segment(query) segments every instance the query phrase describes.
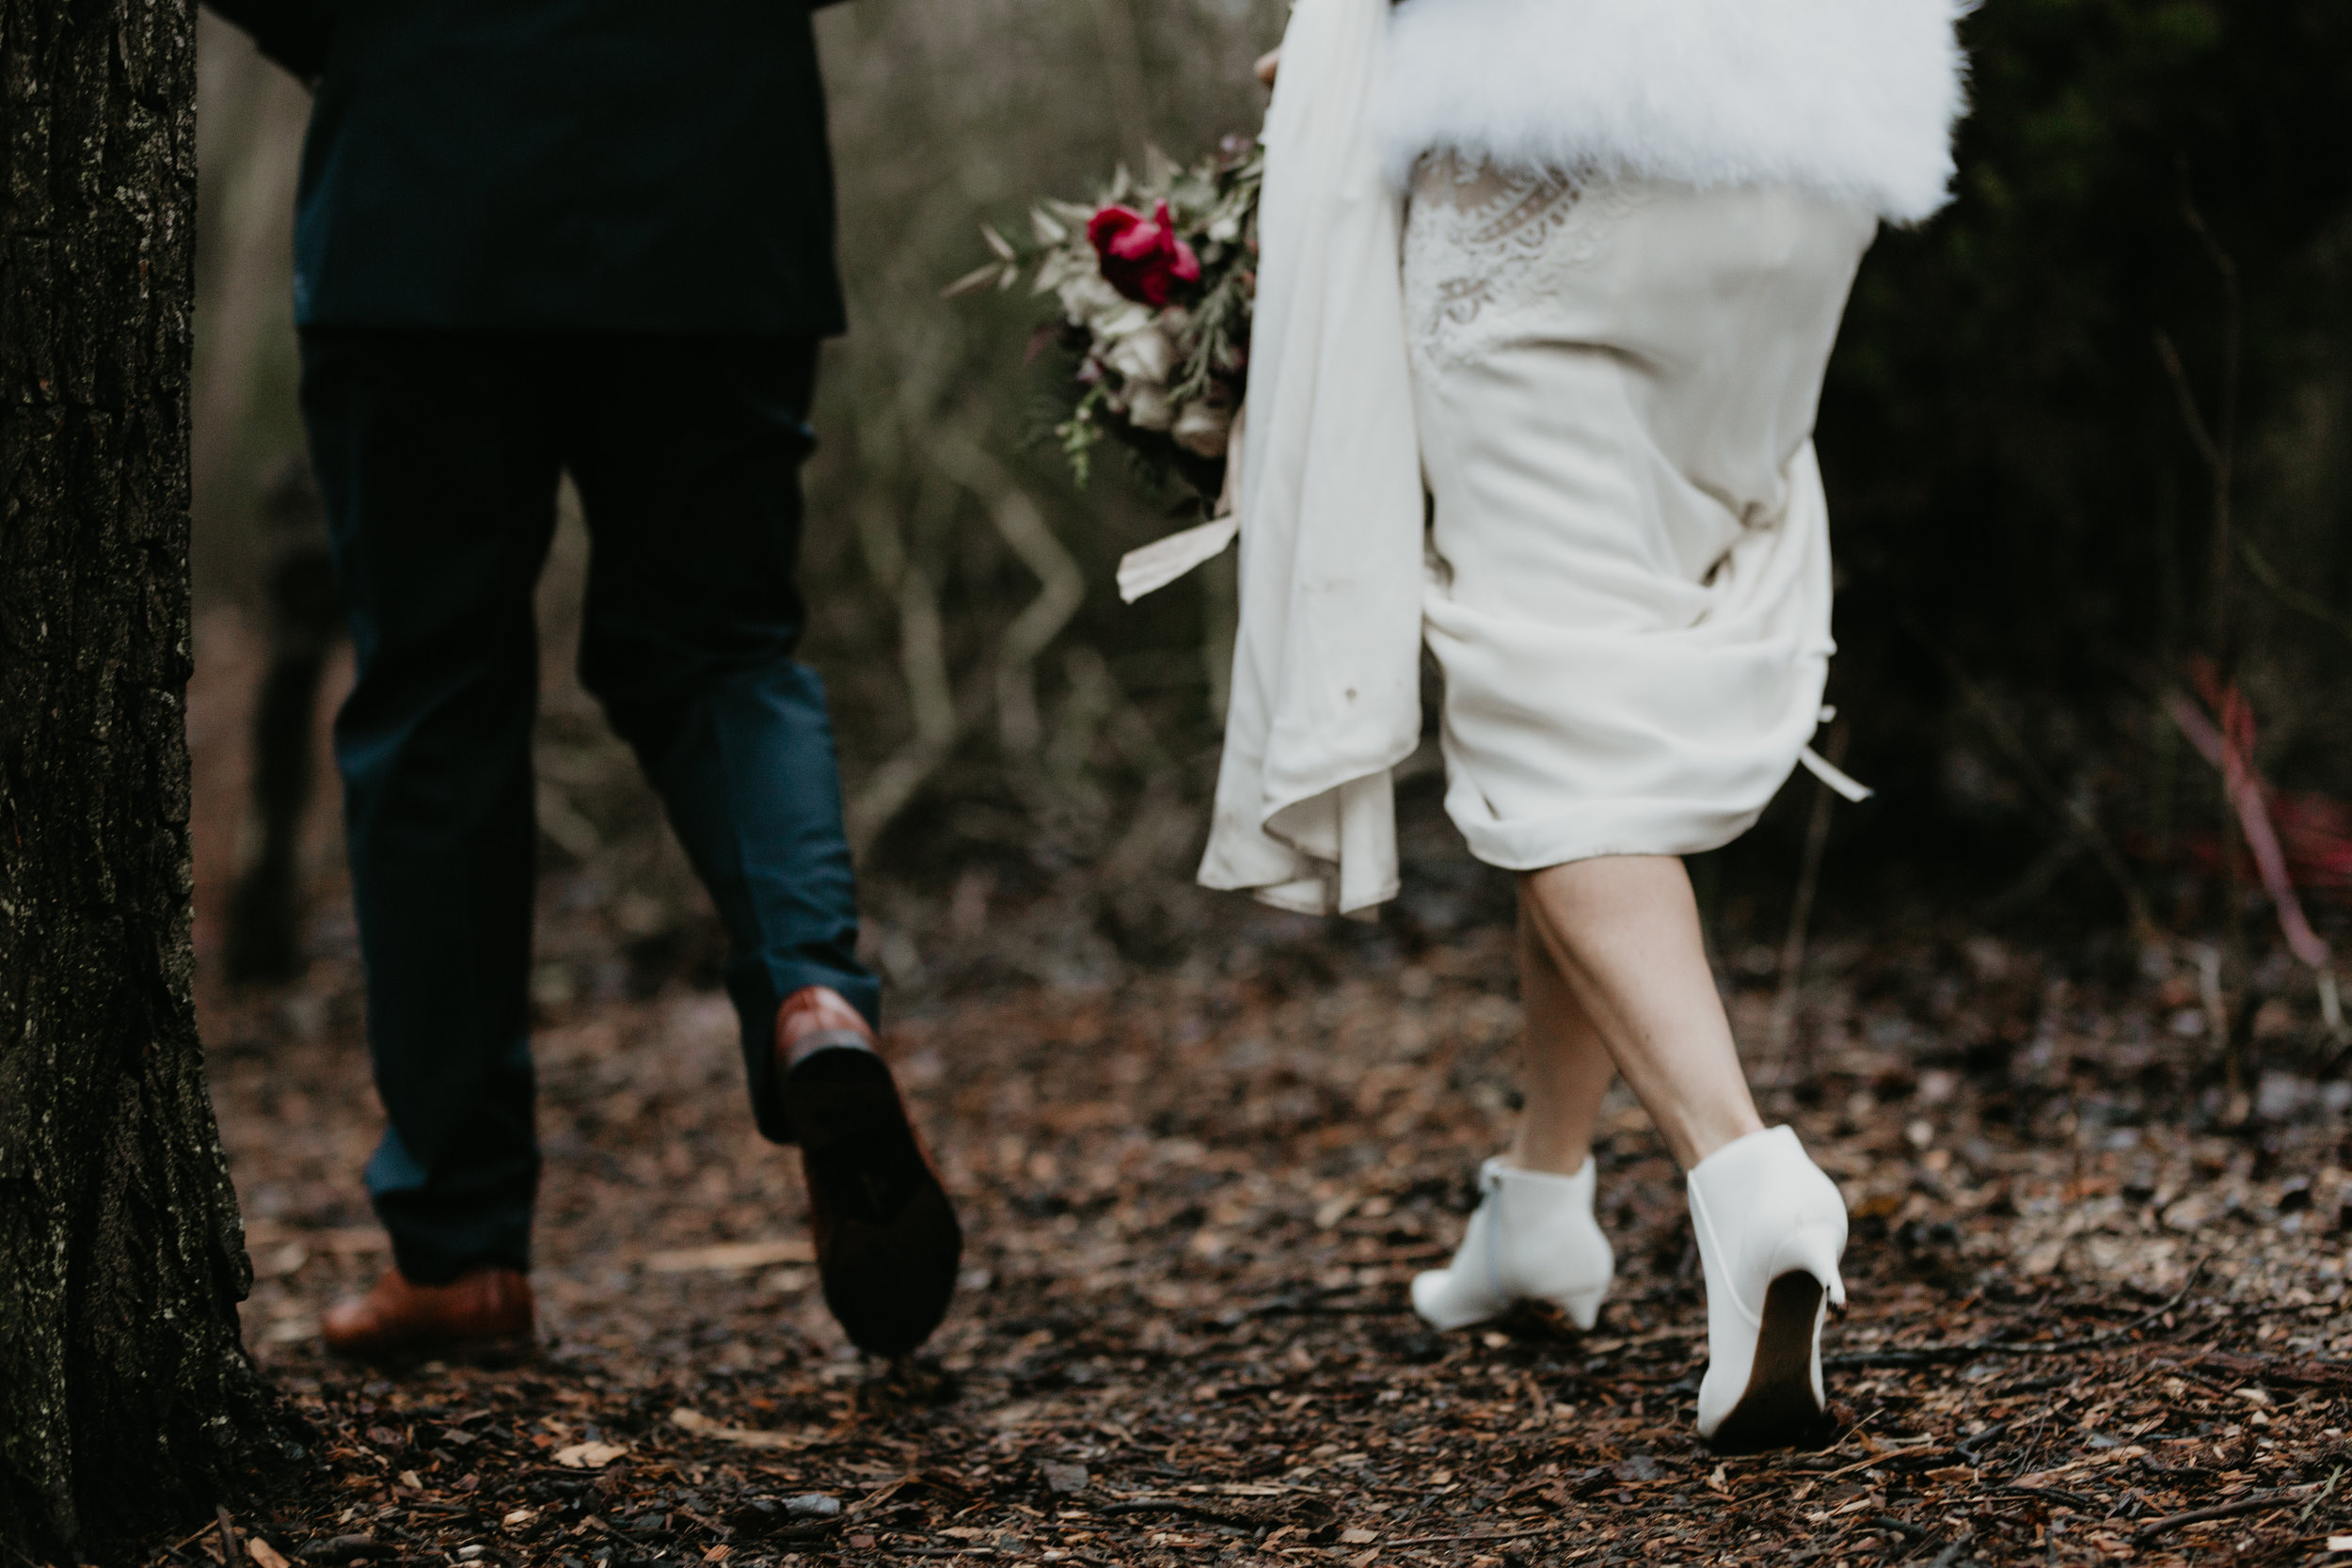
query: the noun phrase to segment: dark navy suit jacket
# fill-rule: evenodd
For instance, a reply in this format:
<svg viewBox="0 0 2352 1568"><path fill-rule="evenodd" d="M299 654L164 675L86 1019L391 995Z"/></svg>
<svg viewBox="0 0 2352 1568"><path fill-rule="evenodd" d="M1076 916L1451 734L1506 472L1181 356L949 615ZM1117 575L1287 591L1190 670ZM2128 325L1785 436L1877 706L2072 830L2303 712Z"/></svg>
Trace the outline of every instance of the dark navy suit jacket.
<svg viewBox="0 0 2352 1568"><path fill-rule="evenodd" d="M835 260L834 184L809 0L209 0L317 92L297 189L295 319L304 325L831 335L845 325Z"/></svg>

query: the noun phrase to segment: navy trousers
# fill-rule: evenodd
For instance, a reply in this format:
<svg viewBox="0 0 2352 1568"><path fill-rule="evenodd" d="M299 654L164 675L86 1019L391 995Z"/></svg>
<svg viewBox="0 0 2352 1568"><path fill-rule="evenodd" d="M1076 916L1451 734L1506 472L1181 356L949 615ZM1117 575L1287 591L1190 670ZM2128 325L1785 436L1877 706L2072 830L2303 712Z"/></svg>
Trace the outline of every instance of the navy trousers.
<svg viewBox="0 0 2352 1568"><path fill-rule="evenodd" d="M880 988L856 957L855 893L830 724L819 678L793 657L804 614L794 582L817 344L810 339L317 328L303 331L301 400L357 657L357 685L335 721L375 1079L389 1122L366 1180L402 1272L418 1283L443 1283L478 1265L526 1267L537 1177L528 990L535 843L531 745L538 678L532 594L551 540L559 472L573 474L592 538L580 673L654 784L731 937L728 986L740 1017L754 1113L762 1133L787 1142L771 1045L778 1003L802 986L829 985L874 1020Z"/></svg>

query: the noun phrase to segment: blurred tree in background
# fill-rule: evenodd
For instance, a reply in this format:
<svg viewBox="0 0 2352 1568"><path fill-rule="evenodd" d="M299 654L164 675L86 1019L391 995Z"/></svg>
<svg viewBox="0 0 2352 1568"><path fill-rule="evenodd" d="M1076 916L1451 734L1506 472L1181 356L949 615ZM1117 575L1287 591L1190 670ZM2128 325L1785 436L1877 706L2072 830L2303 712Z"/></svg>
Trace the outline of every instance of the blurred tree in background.
<svg viewBox="0 0 2352 1568"><path fill-rule="evenodd" d="M1879 803L1839 816L1830 875L1917 874L2014 914L2056 903L2121 914L2120 879L2169 922L2211 922L2219 805L2213 769L2177 738L2153 699L2201 654L2248 692L2270 778L2321 794L2352 794L2346 629L2352 626L2352 14L2334 0L1992 0L1965 24L1976 81L1956 205L1918 231L1886 233L1865 264L1821 414L1842 583L1833 693L1851 727L1850 767L1883 789ZM975 221L1015 219L1038 194L1084 198L1119 159L1194 155L1263 113L1248 63L1279 34L1278 0L859 1L823 13L853 331L826 356L806 572L814 615L808 654L835 689L846 772L886 966L904 984L999 908L1038 905L1031 969L1049 978L1179 952L1221 904L1188 888L1210 786L1232 611L1230 562L1130 609L1109 586L1118 554L1170 528L1177 498L1140 491L1111 466L1081 495L1039 444L1038 370L1022 368L1038 310L1019 293L943 303L937 291L980 258ZM269 466L296 446L285 279L286 215L303 95L221 26L206 30L197 467L199 593L216 604L251 596L263 566L255 502ZM654 967L709 940L709 924L633 769L562 672L558 651L543 725L541 813L550 860L614 909L619 936ZM1795 802L1725 859L1778 920L1811 787L1800 777ZM1408 826L1406 923L1443 924L1410 885L1477 875L1447 834ZM561 543L546 607L551 642L566 638L580 542ZM2215 478L2193 424L2230 458L2231 546L2217 557ZM1434 822L1435 771L1406 786L1408 816Z"/></svg>
<svg viewBox="0 0 2352 1568"><path fill-rule="evenodd" d="M2150 696L2195 654L2233 665L2262 720L2262 764L2274 779L2341 794L2352 782L2352 726L2345 723L2352 578L2352 172L2332 150L2352 144L2352 10L2320 0L2242 6L2194 0L1993 0L1967 23L1976 107L1961 136L1959 201L1919 232L1885 234L1865 266L1832 372L1820 426L1842 575L1834 690L1855 721L1856 767L1887 789L1872 826L1879 853L1952 851L2004 871L2066 829L2017 752L2147 863L2169 863L2184 834L2211 836L2218 804L2211 768L2178 741ZM2230 450L2233 532L2216 573L2216 482L2192 422Z"/></svg>

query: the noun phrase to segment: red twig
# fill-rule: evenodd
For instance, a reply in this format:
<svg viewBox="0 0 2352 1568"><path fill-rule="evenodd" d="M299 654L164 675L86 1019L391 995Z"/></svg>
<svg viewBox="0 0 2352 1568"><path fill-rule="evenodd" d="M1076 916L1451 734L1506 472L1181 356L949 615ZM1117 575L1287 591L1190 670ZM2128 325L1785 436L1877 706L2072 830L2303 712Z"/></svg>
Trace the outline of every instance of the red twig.
<svg viewBox="0 0 2352 1568"><path fill-rule="evenodd" d="M2221 721L2218 725L2182 691L2168 691L2162 705L2185 737L2218 770L2265 889L2273 902L2283 936L2298 959L2312 969L2326 969L2331 951L2309 924L2295 888L2265 797L2265 787L2251 762L2252 719L2241 694L2233 686L2219 692Z"/></svg>

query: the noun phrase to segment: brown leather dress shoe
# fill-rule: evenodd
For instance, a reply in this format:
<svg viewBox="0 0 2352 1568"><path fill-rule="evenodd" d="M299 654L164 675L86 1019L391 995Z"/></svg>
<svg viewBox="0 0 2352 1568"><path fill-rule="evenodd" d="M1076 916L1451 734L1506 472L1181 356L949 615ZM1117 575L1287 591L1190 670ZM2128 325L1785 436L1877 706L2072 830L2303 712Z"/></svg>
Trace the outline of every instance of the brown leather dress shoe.
<svg viewBox="0 0 2352 1568"><path fill-rule="evenodd" d="M411 1283L396 1267L388 1268L368 1295L339 1302L321 1316L321 1335L328 1349L340 1354L364 1358L430 1351L442 1354L509 1354L529 1351L535 1328L535 1306L530 1283L523 1272L503 1268L484 1268L466 1274L448 1285L425 1286Z"/></svg>
<svg viewBox="0 0 2352 1568"><path fill-rule="evenodd" d="M779 1009L775 1045L785 1110L801 1149L810 1205L814 1243L825 1300L853 1343L873 1354L900 1355L919 1346L941 1323L954 1291L961 1257L961 1230L929 1152L911 1120L888 1066L875 1049L871 1030L845 999L825 987L796 991Z"/></svg>

